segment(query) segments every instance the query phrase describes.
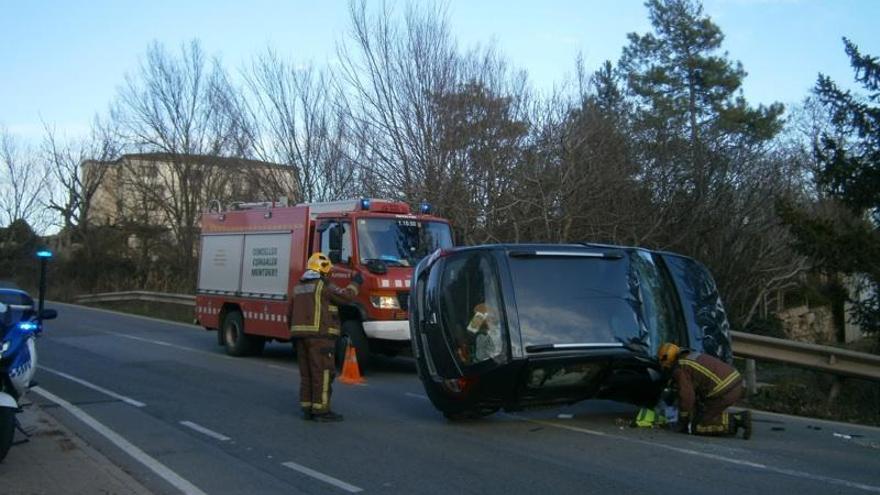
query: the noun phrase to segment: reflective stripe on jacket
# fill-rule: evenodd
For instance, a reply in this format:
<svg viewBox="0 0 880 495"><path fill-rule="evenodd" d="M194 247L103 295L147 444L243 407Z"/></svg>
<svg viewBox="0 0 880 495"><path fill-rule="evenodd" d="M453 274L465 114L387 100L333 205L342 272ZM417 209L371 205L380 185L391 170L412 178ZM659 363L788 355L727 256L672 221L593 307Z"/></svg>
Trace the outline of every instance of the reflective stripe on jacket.
<svg viewBox="0 0 880 495"><path fill-rule="evenodd" d="M682 413L687 414L693 413L696 401L700 401L720 395L741 384L742 380L741 376L736 369L722 361L709 355L698 353L690 353L679 359L671 374L677 385L679 396L679 408Z"/></svg>
<svg viewBox="0 0 880 495"><path fill-rule="evenodd" d="M353 284L343 289L321 279L314 279L310 280L300 280L294 287L293 291L291 329L291 336L296 337L314 337L337 338L340 333L340 322L338 304L351 304L358 292L357 286Z"/></svg>

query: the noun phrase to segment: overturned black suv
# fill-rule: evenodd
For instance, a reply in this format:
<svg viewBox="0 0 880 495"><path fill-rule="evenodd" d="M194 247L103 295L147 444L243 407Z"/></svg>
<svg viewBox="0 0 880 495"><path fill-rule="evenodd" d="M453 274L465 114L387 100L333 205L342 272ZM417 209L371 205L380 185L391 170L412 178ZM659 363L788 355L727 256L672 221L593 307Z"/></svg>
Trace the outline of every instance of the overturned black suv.
<svg viewBox="0 0 880 495"><path fill-rule="evenodd" d="M604 398L644 405L654 403L663 385L654 356L659 345L668 341L731 361L729 325L713 279L705 267L693 259L671 253L628 247L588 244L569 245L514 244L468 247L439 251L422 261L414 271L410 304L410 329L419 375L433 404L450 419L488 415L502 408L506 410L571 403L591 398Z"/></svg>

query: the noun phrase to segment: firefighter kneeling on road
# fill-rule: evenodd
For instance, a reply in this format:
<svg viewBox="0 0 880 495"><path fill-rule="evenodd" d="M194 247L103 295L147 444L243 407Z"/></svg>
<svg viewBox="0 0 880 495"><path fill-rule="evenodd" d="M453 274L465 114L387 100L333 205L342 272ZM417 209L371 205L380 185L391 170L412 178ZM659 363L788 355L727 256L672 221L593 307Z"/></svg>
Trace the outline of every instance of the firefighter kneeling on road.
<svg viewBox="0 0 880 495"><path fill-rule="evenodd" d="M307 262L307 269L294 288L291 334L296 339L297 357L300 374L300 402L304 419L322 422L334 422L343 420L343 416L330 410L331 385L335 375L335 342L340 334L340 322L338 305L352 303L363 280L362 276L358 273L352 278L352 283L343 289L326 280L333 266L327 256L319 252L312 255Z"/></svg>
<svg viewBox="0 0 880 495"><path fill-rule="evenodd" d="M728 413L724 410L735 403L744 393L743 380L738 371L724 362L706 354L688 351L672 343L663 343L658 352L658 357L661 367L666 371L670 371L678 391L679 411L679 424L683 432L704 435L722 435L735 436L739 428L743 428L743 438L748 439L751 435L751 412Z"/></svg>

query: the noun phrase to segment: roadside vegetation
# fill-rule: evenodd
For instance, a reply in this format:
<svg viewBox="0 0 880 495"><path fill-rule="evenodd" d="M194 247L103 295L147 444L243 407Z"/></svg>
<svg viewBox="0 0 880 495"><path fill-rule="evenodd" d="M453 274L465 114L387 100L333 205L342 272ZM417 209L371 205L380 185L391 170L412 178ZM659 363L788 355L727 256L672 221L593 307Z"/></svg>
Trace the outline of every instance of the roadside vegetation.
<svg viewBox="0 0 880 495"><path fill-rule="evenodd" d="M359 197L387 197L411 202L429 201L437 214L451 220L459 244L502 242L594 242L633 245L680 252L704 262L715 276L734 329L770 334L781 332L772 302L792 291L831 307L837 327L834 342L843 343L843 322L856 321L877 347L880 326L880 124L880 64L875 56L860 52L856 40L842 39L840 56L848 58L861 91L845 91L823 74L798 106L754 105L741 92L747 69L725 50L724 35L698 0L647 0L650 31L630 34L620 57L589 71L580 59L572 61L574 76L543 94L493 46L462 47L451 31L443 6L413 2L396 8L351 1L349 31L338 41L338 64L322 67L284 59L271 47L235 69L206 54L198 39L177 48L151 43L136 69L122 80L108 112L97 114L90 135L71 141L47 124L42 144L24 143L8 130L0 130L0 277L34 287L31 255L43 231L54 226L51 297L67 299L76 294L131 289L192 293L195 285L199 214L213 201L262 200L289 196L293 202ZM279 164L296 179L296 191L280 190L277 182L261 181L248 190L259 197L236 197L230 173L191 161L192 156L252 159ZM135 213L108 225L92 215L97 195L110 176L127 178L114 185L137 199ZM172 163L172 173L160 179L140 169L113 176L114 160L124 153L159 153ZM788 390L826 390L828 383L799 380L791 389L779 382L771 402L785 402ZM154 210L170 220L166 226L150 223ZM87 159L96 161L87 175L80 168ZM156 315L149 306L124 308ZM808 403L809 394L791 393Z"/></svg>
<svg viewBox="0 0 880 495"><path fill-rule="evenodd" d="M743 405L757 409L800 416L871 425L880 426L880 384L871 381L851 378L839 378L828 374L776 363L758 362L757 371L760 382L758 392L743 401ZM834 387L836 381L840 390L833 398L829 393Z"/></svg>

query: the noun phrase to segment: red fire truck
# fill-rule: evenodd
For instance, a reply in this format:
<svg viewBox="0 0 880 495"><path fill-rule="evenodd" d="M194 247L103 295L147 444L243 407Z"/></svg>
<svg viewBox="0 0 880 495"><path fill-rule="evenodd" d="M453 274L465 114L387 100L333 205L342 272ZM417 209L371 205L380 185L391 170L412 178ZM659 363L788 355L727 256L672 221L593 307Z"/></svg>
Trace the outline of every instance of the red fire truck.
<svg viewBox="0 0 880 495"><path fill-rule="evenodd" d="M263 203L238 206L236 210L209 212L202 215L200 267L196 301L196 320L208 330L217 330L218 344L225 346L227 353L234 356L260 353L268 340L289 341L292 289L303 273L309 256L316 251L324 252L333 262L332 279L337 285L346 286L357 271L365 278L355 304L340 308L342 335L338 343L338 351L350 342L356 349L361 368L369 367L372 352L392 356L409 349L408 304L412 271L420 259L437 249L452 246L452 236L448 221L430 214L430 206L423 203L415 215L407 203L377 199L362 199L278 207Z"/></svg>

